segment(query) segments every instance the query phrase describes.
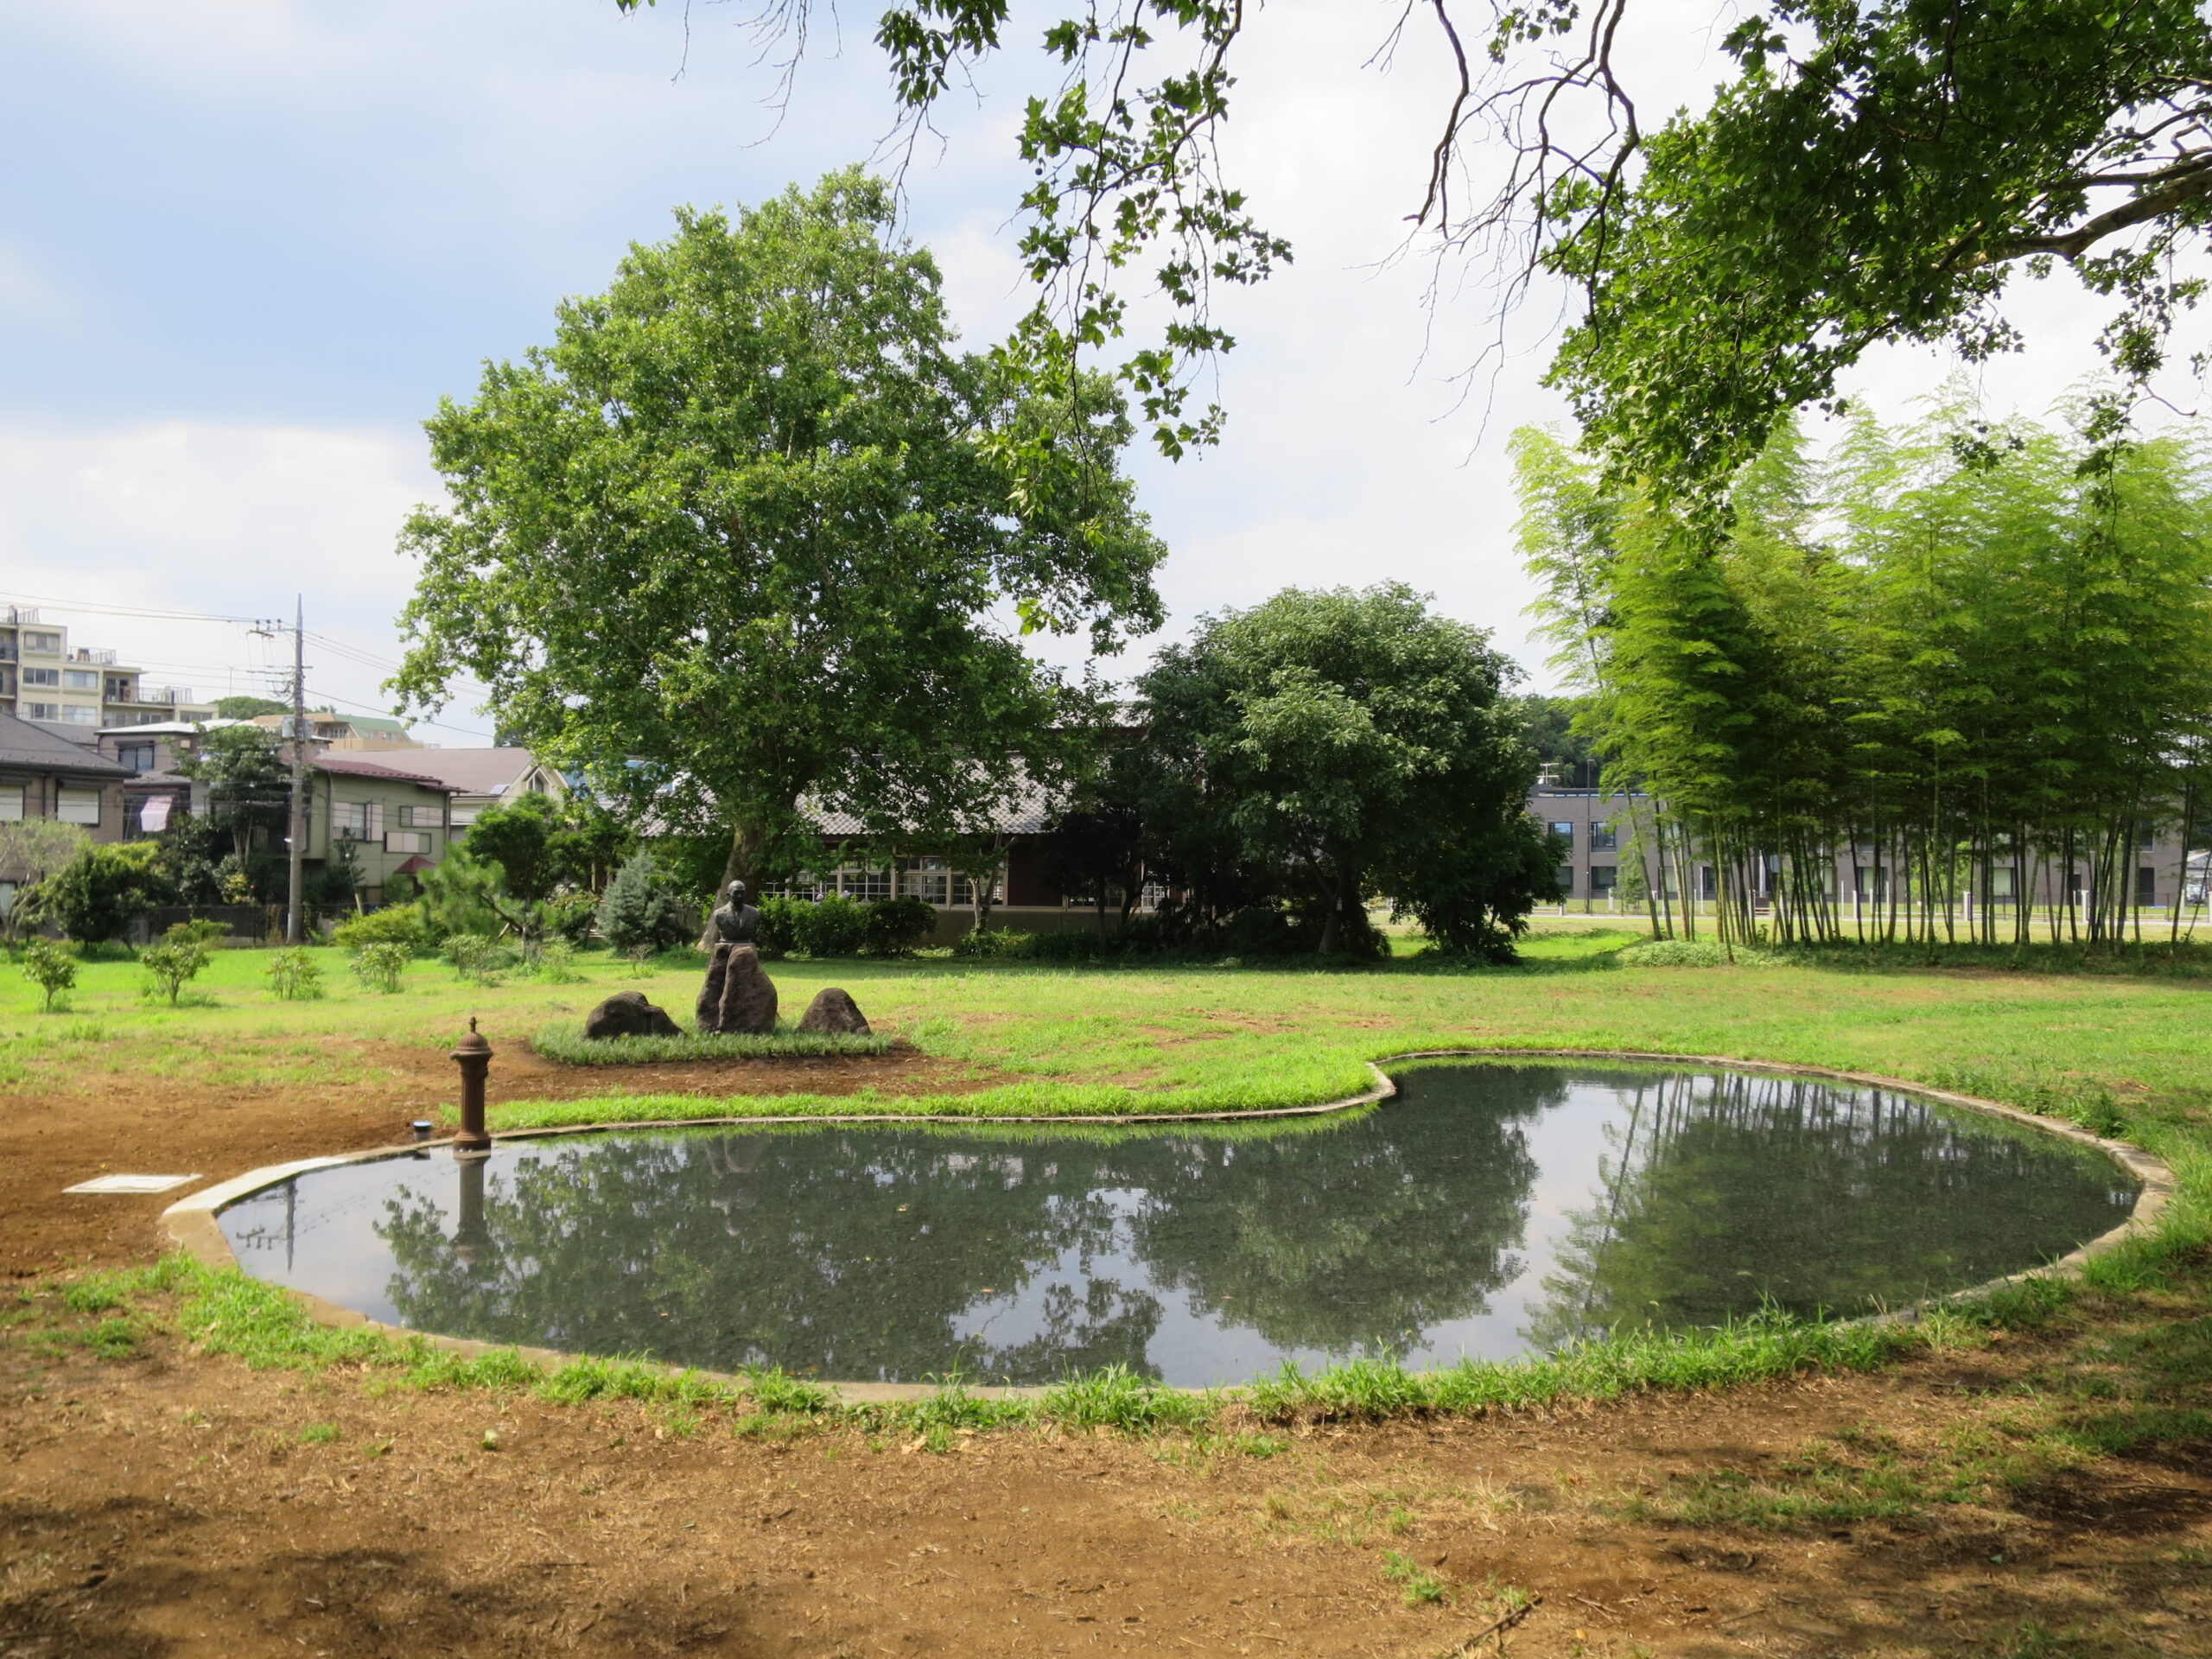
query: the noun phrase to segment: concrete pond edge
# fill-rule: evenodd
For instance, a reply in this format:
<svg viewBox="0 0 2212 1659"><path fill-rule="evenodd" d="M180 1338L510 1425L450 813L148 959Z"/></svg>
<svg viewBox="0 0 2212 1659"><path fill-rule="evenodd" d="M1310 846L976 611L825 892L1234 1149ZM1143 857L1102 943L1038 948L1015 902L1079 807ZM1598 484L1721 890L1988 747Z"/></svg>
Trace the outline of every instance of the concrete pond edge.
<svg viewBox="0 0 2212 1659"><path fill-rule="evenodd" d="M1996 1117L2096 1150L2127 1173L2139 1186L2137 1200L2126 1221L2054 1262L1867 1318L1870 1323L1910 1322L1933 1310L1978 1298L2004 1287L2037 1279L2078 1277L2090 1261L2152 1233L2177 1192L2177 1179L2165 1161L2130 1142L2099 1136L2072 1124L1991 1101L1886 1076L1799 1064L1641 1051L1511 1047L1408 1051L1365 1063L1376 1085L1357 1096L1306 1106L1183 1114L1024 1116L881 1114L756 1116L633 1121L501 1131L493 1137L499 1142L629 1130L743 1126L913 1124L1141 1127L1146 1125L1308 1117L1360 1110L1394 1097L1398 1088L1382 1067L1414 1060L1528 1058L1700 1066L1881 1088ZM264 1166L200 1190L167 1207L160 1220L170 1243L212 1269L240 1266L215 1217L221 1209L264 1189L311 1171L421 1153L426 1144L410 1142ZM448 1336L391 1325L306 1291L286 1289L314 1322L333 1329L369 1331L467 1358L510 1352L549 1369L597 1356ZM908 1403L937 1394L937 1384L829 1382L806 1378L844 1404ZM740 1375L640 1361L671 1376L692 1376L742 1389L747 1379ZM1039 1399L1044 1387L980 1385L967 1389L978 1399Z"/></svg>

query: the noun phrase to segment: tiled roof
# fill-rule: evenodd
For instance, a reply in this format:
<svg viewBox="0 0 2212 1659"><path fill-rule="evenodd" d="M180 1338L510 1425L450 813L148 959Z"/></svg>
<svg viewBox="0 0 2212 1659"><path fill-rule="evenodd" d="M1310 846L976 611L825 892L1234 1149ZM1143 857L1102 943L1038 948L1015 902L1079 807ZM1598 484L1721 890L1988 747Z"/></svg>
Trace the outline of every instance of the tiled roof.
<svg viewBox="0 0 2212 1659"><path fill-rule="evenodd" d="M1001 803L988 818L966 826L970 833L997 834L1042 834L1051 830L1065 804L1025 778L1010 798ZM799 810L820 835L831 837L851 836L869 833L861 819L852 815L821 807L818 804L802 800Z"/></svg>
<svg viewBox="0 0 2212 1659"><path fill-rule="evenodd" d="M101 778L121 778L126 775L124 768L82 745L44 729L38 724L0 713L0 766Z"/></svg>
<svg viewBox="0 0 2212 1659"><path fill-rule="evenodd" d="M312 757L311 765L318 771L346 775L410 782L423 787L450 794L462 792L458 787L435 777L391 766L377 765L353 754L321 753Z"/></svg>
<svg viewBox="0 0 2212 1659"><path fill-rule="evenodd" d="M531 751L519 746L477 748L429 749L407 752L407 765L421 772L441 779L460 791L473 794L500 795L526 775L536 763Z"/></svg>

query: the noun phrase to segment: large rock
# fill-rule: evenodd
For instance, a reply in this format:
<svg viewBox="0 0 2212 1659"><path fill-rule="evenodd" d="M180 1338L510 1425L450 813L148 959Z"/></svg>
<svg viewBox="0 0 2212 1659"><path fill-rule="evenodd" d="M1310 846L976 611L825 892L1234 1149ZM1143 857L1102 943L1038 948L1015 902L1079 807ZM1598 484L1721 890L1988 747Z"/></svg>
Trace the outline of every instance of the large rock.
<svg viewBox="0 0 2212 1659"><path fill-rule="evenodd" d="M772 982L761 967L757 948L749 944L716 944L698 1001L696 1028L702 1033L716 1032L763 1035L775 1030L779 998Z"/></svg>
<svg viewBox="0 0 2212 1659"><path fill-rule="evenodd" d="M584 1024L584 1037L595 1039L636 1036L682 1036L682 1031L671 1016L638 991L626 991L608 997L590 1012Z"/></svg>
<svg viewBox="0 0 2212 1659"><path fill-rule="evenodd" d="M841 988L825 988L817 993L798 1024L799 1032L823 1034L872 1034L871 1027L849 993Z"/></svg>

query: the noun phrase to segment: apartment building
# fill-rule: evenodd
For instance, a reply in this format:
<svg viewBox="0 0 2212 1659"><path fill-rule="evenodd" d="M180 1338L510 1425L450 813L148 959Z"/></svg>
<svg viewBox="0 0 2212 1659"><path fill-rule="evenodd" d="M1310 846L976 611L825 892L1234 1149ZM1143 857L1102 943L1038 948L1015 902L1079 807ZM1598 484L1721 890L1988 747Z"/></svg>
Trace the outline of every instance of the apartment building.
<svg viewBox="0 0 2212 1659"><path fill-rule="evenodd" d="M116 651L71 645L67 625L45 620L36 608L0 604L0 713L30 721L82 728L88 734L99 728L211 718L213 707L197 702L189 688L153 683L141 669L120 663Z"/></svg>

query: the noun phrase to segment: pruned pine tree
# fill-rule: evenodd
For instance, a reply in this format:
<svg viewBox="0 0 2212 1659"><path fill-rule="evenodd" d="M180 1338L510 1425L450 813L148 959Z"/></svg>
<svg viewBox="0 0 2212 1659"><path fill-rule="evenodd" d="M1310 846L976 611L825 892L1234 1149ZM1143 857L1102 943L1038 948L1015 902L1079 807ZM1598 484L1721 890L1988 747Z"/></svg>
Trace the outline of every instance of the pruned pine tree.
<svg viewBox="0 0 2212 1659"><path fill-rule="evenodd" d="M1736 476L1724 518L1678 512L1639 498L1600 520L1561 512L1562 479L1598 492L1600 474L1554 438L1520 439L1524 539L1560 664L1594 693L1587 716L1616 787L1637 780L1650 791L1634 836L1656 855L1654 931L1677 926L1674 894L1708 899L1723 942L1749 938L1763 908L1777 938L2025 941L2042 918L2059 936L2091 943L2140 934L2139 850L2161 826L2181 825L2185 846L2202 843L2204 758L2212 726L2212 480L2196 432L2116 447L2083 419L2071 431L1986 421L1955 402L1899 432L1860 418L1824 468L1811 467L1790 429Z"/></svg>

